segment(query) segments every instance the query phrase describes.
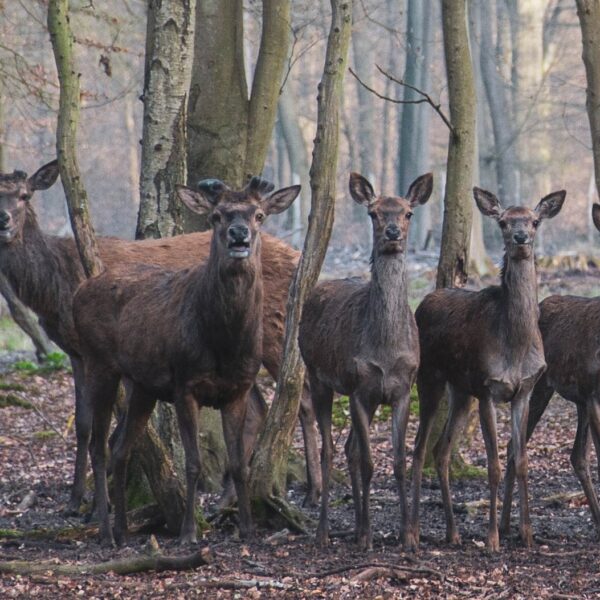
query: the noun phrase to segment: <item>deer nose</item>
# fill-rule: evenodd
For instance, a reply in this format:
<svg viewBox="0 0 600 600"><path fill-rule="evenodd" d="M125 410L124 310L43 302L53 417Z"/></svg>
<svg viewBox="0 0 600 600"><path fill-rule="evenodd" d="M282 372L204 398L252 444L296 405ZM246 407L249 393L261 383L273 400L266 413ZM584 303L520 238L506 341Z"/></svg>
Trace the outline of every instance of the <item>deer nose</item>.
<svg viewBox="0 0 600 600"><path fill-rule="evenodd" d="M4 211L0 211L0 229L7 229L10 222L10 214L6 211L2 210Z"/></svg>
<svg viewBox="0 0 600 600"><path fill-rule="evenodd" d="M527 233L522 231L517 231L519 232L514 233L513 238L514 242L518 244L524 244L528 242L529 241L529 237Z"/></svg>
<svg viewBox="0 0 600 600"><path fill-rule="evenodd" d="M248 242L250 238L250 233L249 228L245 225L231 225L228 230L229 237L235 242Z"/></svg>
<svg viewBox="0 0 600 600"><path fill-rule="evenodd" d="M400 239L400 232L399 228L395 225L391 224L391 225L386 226L385 231L386 238L391 241L396 241Z"/></svg>

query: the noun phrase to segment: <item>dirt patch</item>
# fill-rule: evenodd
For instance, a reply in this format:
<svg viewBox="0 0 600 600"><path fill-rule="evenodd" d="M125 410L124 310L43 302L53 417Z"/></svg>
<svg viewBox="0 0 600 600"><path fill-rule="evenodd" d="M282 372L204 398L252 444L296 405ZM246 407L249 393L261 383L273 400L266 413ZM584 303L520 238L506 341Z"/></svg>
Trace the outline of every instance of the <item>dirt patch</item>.
<svg viewBox="0 0 600 600"><path fill-rule="evenodd" d="M347 533L353 526L353 512L348 479L332 486L332 529L340 534L325 551L314 547L312 530L307 537L282 533L271 540L274 532L261 530L251 542L240 542L231 526L217 527L207 533L200 545L212 547L214 564L185 572L146 573L125 576L113 574L68 576L49 571L25 577L13 575L0 576L0 598L75 596L90 598L134 598L167 596L177 598L281 597L384 598L400 597L497 598L592 598L600 595L600 575L594 526L568 459L577 422L573 405L555 397L530 443L530 495L536 546L530 553L521 548L515 536L502 542L501 553L490 557L483 548L487 522L487 487L485 478L454 482L453 487L457 516L463 541L461 549L444 544L444 522L437 480L424 480L422 509L422 549L417 556L402 554L397 542L399 512L394 487L389 422L376 422L372 429L375 471L371 502L375 537L373 552L359 553ZM61 372L42 376L11 373L1 379L13 394L33 404L36 409L10 405L0 411L0 560L51 560L58 564L94 563L148 551L149 532L133 534L126 549L106 550L97 544L94 528L85 527L80 519L61 517L61 509L67 503L76 443L72 426L73 392L69 375ZM175 539L160 531L156 532L160 552L182 555L191 552L178 546ZM336 467L346 474L343 452L348 427L336 431ZM466 457L473 464L485 466L485 453L479 433ZM506 448L508 427L506 407L499 407L500 446ZM217 496L203 495L201 501L208 514L215 508ZM288 492L290 501L299 504L304 492L299 485ZM408 442L412 449L417 418L411 417ZM318 509L305 511L316 520ZM18 506L30 495L23 509ZM516 506L512 521L516 525Z"/></svg>

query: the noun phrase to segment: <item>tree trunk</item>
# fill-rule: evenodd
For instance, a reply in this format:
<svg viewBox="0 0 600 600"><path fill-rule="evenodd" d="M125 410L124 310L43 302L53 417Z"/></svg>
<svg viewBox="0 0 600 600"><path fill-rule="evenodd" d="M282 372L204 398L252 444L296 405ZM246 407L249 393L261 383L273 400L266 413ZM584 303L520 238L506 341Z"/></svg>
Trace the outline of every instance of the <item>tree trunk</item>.
<svg viewBox="0 0 600 600"><path fill-rule="evenodd" d="M187 182L186 161L186 106L191 77L195 0L151 0L149 4L146 46L142 156L140 183L140 205L137 224L136 239L166 237L183 232L182 207L175 194L175 185Z"/></svg>
<svg viewBox="0 0 600 600"><path fill-rule="evenodd" d="M344 0L331 0L332 16L323 75L319 86L317 131L315 137L311 170L312 209L303 251L297 271L291 285L287 311L283 361L279 376L276 395L262 431L252 464L252 484L253 496L267 500L273 497L285 498L285 477L287 457L297 416L300 396L303 384L304 369L297 342L298 328L304 300L316 283L324 258L333 223L339 134L339 117L342 85L346 67L352 22L352 4Z"/></svg>
<svg viewBox="0 0 600 600"><path fill-rule="evenodd" d="M587 82L586 99L586 104L592 139L596 188L598 196L600 196L600 0L577 0L577 10L582 32L582 38L583 50L582 57L585 65Z"/></svg>
<svg viewBox="0 0 600 600"><path fill-rule="evenodd" d="M476 124L475 120L476 106L475 88L469 46L465 0L442 0L442 16L451 123L453 129L450 134L447 162L447 177L444 201L444 213L441 248L437 276L436 287L462 287L467 281L468 257L472 216L472 193Z"/></svg>

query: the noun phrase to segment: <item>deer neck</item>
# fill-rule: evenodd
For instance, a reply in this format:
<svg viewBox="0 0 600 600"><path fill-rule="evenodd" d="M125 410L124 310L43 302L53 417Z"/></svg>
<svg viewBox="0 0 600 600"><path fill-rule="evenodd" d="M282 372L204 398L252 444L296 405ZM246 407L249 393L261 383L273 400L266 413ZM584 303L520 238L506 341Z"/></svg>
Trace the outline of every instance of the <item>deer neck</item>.
<svg viewBox="0 0 600 600"><path fill-rule="evenodd" d="M527 259L512 259L505 255L502 276L502 287L504 294L504 302L507 325L506 330L507 338L514 343L529 347L533 337L539 337L538 321L539 317L539 310L537 296L537 274L533 255Z"/></svg>
<svg viewBox="0 0 600 600"><path fill-rule="evenodd" d="M406 282L405 258L403 254L377 256L372 260L371 277L369 288L367 315L367 327L365 331L370 340L374 340L378 346L386 347L387 344L396 343L398 339L403 339L400 334L409 326L410 321L406 316L410 312Z"/></svg>
<svg viewBox="0 0 600 600"><path fill-rule="evenodd" d="M35 215L28 210L20 237L7 248L0 250L0 268L6 276L20 300L42 317L53 319L67 301L66 308L70 314L70 298L83 275L80 263L73 244L72 240L46 235L40 230Z"/></svg>

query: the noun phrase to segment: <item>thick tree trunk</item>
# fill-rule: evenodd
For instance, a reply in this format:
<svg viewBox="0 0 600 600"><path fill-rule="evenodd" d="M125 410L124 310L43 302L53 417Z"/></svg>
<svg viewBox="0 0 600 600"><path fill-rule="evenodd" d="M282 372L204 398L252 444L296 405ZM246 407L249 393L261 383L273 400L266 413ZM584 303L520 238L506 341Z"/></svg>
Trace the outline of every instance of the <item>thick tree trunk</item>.
<svg viewBox="0 0 600 600"><path fill-rule="evenodd" d="M600 196L600 0L577 0L577 10L581 26L583 49L582 57L585 65L587 82L586 99L586 104L590 126L594 159L594 167L597 196Z"/></svg>
<svg viewBox="0 0 600 600"><path fill-rule="evenodd" d="M192 51L194 28L195 0L151 0L148 7L148 21L146 41L146 50L141 174L140 179L140 204L136 235L136 239L166 237L183 232L182 208L175 195L175 185L187 182L186 157L186 120L187 96L191 81Z"/></svg>
<svg viewBox="0 0 600 600"><path fill-rule="evenodd" d="M89 217L87 194L82 181L76 154L76 139L79 116L80 100L79 74L76 70L73 52L73 35L70 28L68 0L50 0L48 6L48 25L60 83L60 93L57 132L57 154L60 174L66 198L73 231L84 270L87 277L95 276L103 270L96 242L94 230Z"/></svg>
<svg viewBox="0 0 600 600"><path fill-rule="evenodd" d="M444 213L441 248L436 285L438 287L462 287L467 281L468 257L472 216L472 198L473 172L476 128L475 116L476 112L476 99L468 36L465 0L442 0L442 15L451 124L453 129L450 134L447 162L447 177L444 201Z"/></svg>
<svg viewBox="0 0 600 600"><path fill-rule="evenodd" d="M284 356L277 387L277 393L267 417L252 463L252 495L265 500L275 497L284 498L287 457L298 412L299 400L303 384L304 369L297 342L298 327L305 298L317 281L324 258L333 223L334 211L336 172L339 136L339 118L342 84L346 68L352 21L352 4L344 0L331 0L332 16L323 75L319 85L317 130L315 138L311 171L312 208L302 256L290 289L290 296L287 308Z"/></svg>

